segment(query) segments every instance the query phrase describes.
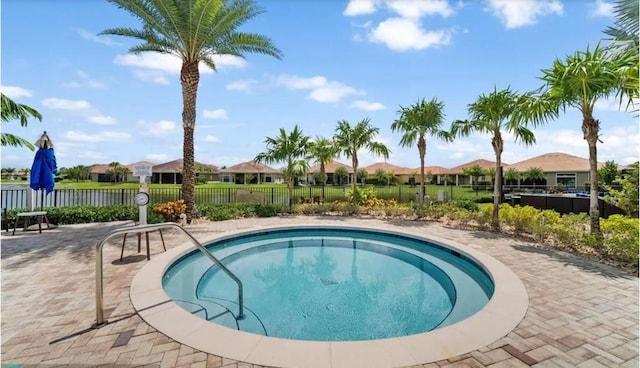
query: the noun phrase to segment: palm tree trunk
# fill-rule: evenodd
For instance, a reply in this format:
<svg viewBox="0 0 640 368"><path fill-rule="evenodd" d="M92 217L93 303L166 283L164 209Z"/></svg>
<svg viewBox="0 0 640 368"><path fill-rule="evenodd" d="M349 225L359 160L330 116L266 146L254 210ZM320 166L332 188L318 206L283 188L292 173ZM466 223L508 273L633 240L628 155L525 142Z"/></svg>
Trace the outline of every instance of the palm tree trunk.
<svg viewBox="0 0 640 368"><path fill-rule="evenodd" d="M500 169L501 167L501 154L496 154L496 170L494 184L493 203L492 224L492 228L497 231L498 231L500 227L499 214L499 208L501 197L501 192L502 174Z"/></svg>
<svg viewBox="0 0 640 368"><path fill-rule="evenodd" d="M186 207L186 220L189 224L195 216L195 202L194 187L195 183L194 170L194 134L196 118L196 108L197 92L199 80L199 73L197 61L184 61L182 65L181 74L181 81L183 97L183 114L182 112L184 134L183 141L183 171L182 192Z"/></svg>
<svg viewBox="0 0 640 368"><path fill-rule="evenodd" d="M599 122L594 119L590 115L584 118L582 127L584 138L587 142L589 147L590 182L590 208L589 212L590 218L590 228L591 234L601 235L599 220L598 189L597 158L597 150L596 145L598 140L599 126Z"/></svg>
<svg viewBox="0 0 640 368"><path fill-rule="evenodd" d="M358 161L357 159L356 152L353 152L352 161L353 177L355 178L358 168ZM354 197L355 199L355 196L357 188L357 184L355 180L352 180L352 188Z"/></svg>
<svg viewBox="0 0 640 368"><path fill-rule="evenodd" d="M425 187L425 182L424 161L426 153L426 142L424 136L420 135L418 139L418 147L420 158L420 165L421 163L420 172L421 177L420 182L420 195L419 202L421 206L424 205Z"/></svg>
<svg viewBox="0 0 640 368"><path fill-rule="evenodd" d="M498 231L500 227L499 214L499 206L501 198L501 194L502 174L500 169L501 167L501 155L503 151L503 140L500 132L498 128L494 132L494 136L492 140L492 144L496 158L496 165L494 181L493 206L492 221L492 226L493 230Z"/></svg>
<svg viewBox="0 0 640 368"><path fill-rule="evenodd" d="M322 181L322 186L325 186L326 184L326 178L325 170L325 165L324 161L321 161L320 164L320 169Z"/></svg>

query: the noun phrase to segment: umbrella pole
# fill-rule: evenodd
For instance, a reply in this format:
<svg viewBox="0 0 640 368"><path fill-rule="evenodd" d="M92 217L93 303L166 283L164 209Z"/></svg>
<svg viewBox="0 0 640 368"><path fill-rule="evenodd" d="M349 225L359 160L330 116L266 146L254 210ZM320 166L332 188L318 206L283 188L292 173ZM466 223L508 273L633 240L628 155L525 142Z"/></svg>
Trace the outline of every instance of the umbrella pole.
<svg viewBox="0 0 640 368"><path fill-rule="evenodd" d="M41 189L40 192L41 196L40 194L41 204L41 211L43 211L44 203L44 190Z"/></svg>

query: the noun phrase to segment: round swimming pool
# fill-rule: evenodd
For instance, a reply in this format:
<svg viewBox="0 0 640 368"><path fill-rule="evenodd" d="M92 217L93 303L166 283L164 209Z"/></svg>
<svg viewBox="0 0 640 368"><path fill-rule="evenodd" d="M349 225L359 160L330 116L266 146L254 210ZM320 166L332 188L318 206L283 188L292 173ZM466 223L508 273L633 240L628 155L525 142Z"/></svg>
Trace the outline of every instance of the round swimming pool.
<svg viewBox="0 0 640 368"><path fill-rule="evenodd" d="M292 226L274 226L265 220L252 220L250 227L240 230L227 229L202 241L244 284L245 319L238 319L238 288L223 271L188 243L153 256L134 277L130 290L131 303L140 317L152 327L175 341L206 353L263 366L292 367L389 367L418 365L450 358L485 346L508 334L524 318L528 305L527 291L519 278L502 263L482 252L473 244L462 244L434 236L428 226L407 227L378 222L365 222L376 227L345 226L340 220L315 220L311 224Z"/></svg>
<svg viewBox="0 0 640 368"><path fill-rule="evenodd" d="M471 259L455 251L415 238L364 230L326 229L287 229L252 234L210 243L206 247L243 282L245 317L238 319L237 285L226 274L199 251L184 256L169 268L163 278L163 287L172 300L189 312L213 323L256 334L297 340L340 341L369 340L417 334L452 324L468 317L482 308L491 297L494 287L489 275Z"/></svg>

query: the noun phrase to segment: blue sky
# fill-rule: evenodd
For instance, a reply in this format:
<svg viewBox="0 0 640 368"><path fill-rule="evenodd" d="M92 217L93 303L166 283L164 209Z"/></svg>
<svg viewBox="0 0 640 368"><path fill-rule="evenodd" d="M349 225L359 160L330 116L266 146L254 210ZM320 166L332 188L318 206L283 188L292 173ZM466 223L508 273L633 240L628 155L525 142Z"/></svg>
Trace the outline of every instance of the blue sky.
<svg viewBox="0 0 640 368"><path fill-rule="evenodd" d="M280 61L261 55L248 55L246 60L224 57L217 59L218 72L201 67L195 140L197 161L222 166L249 160L264 149L265 136L275 136L281 127L288 131L298 124L307 135L331 137L338 120L345 119L353 123L367 117L381 130L378 138L393 150L389 162L402 166L419 167L417 148L401 148L398 144L400 137L389 130L400 106L408 106L423 98L437 97L445 103L446 127L454 120L467 117L467 107L478 95L509 86L522 92L540 87L540 69L550 67L554 59L594 45L603 37L602 30L612 23L610 3L603 1L488 0L484 1L408 0L299 1L267 0L258 3L267 12L246 25L243 30L261 33L271 38L286 56ZM1 90L7 95L42 112L43 122L32 121L26 129L16 122L3 125L3 130L35 141L45 129L55 144L59 168L112 162L129 163L144 160L160 163L182 157L181 90L179 80L180 60L155 54L131 55L126 52L133 42L126 38L96 36L101 30L118 26L139 27L137 20L109 3L97 0L71 1L2 0L2 21ZM502 161L512 163L547 152L562 152L587 157L589 151L580 131L581 117L574 111L568 111L557 120L535 130L538 143L531 147L519 146L509 136ZM602 142L599 146L599 161L611 159L624 164L638 160L640 143L637 115L621 111L614 100L599 103L594 114L602 123ZM479 158L494 159L488 136L475 135L447 144L429 138L426 164L450 167ZM2 167L29 168L34 154L27 149L2 147ZM363 152L360 157L361 167L382 160Z"/></svg>

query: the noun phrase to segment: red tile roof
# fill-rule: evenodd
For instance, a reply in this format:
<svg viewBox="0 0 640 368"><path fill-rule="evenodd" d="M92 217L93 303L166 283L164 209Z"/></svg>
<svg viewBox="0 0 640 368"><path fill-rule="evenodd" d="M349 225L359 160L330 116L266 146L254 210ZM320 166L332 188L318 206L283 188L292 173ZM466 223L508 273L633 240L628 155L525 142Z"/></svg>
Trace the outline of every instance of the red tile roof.
<svg viewBox="0 0 640 368"><path fill-rule="evenodd" d="M344 167L350 174L353 170L352 167L342 163L336 161L332 161L332 162L326 164L325 167L325 173L329 174L330 173L335 173L336 169L339 167ZM320 170L320 164L312 166L307 170L308 173L312 173L319 172Z"/></svg>
<svg viewBox="0 0 640 368"><path fill-rule="evenodd" d="M248 161L231 166L224 169L218 170L222 173L265 173L272 174L281 173L281 171L265 165L258 163L254 161Z"/></svg>
<svg viewBox="0 0 640 368"><path fill-rule="evenodd" d="M510 168L523 172L533 167L541 168L545 172L589 172L589 161L588 159L563 153L556 152L541 155L509 165L505 165L505 169ZM597 167L601 167L605 163L599 162Z"/></svg>
<svg viewBox="0 0 640 368"><path fill-rule="evenodd" d="M385 162L376 163L362 168L365 169L369 175L373 175L377 171L381 169L386 172L391 172L397 175L409 175L414 171L411 169L406 167L402 167L398 166Z"/></svg>
<svg viewBox="0 0 640 368"><path fill-rule="evenodd" d="M496 163L495 162L483 159L476 159L478 160L471 161L466 163L452 168L447 170L446 174L463 174L463 169L478 165L484 169L495 168ZM507 166L509 164L503 163L504 166Z"/></svg>

